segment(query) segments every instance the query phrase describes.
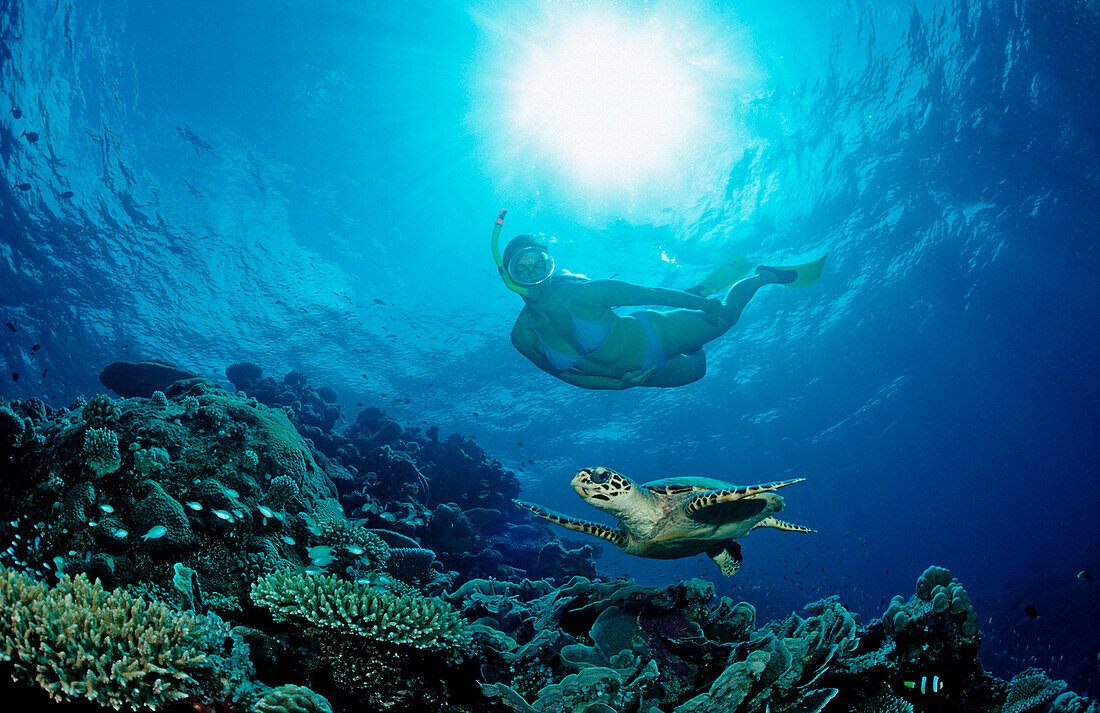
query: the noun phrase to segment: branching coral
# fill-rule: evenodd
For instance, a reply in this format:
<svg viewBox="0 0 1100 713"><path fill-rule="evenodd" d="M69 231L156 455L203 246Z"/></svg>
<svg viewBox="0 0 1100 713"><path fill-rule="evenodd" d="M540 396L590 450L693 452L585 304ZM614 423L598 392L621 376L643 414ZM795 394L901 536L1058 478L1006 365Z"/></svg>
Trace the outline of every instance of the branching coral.
<svg viewBox="0 0 1100 713"><path fill-rule="evenodd" d="M176 612L160 602L149 603L122 590L105 591L98 581L93 584L84 576L64 577L53 589L21 573L0 566L0 607L4 614L0 628L3 644L2 659L14 663L16 680L35 681L56 700L83 698L117 709L124 707L155 709L189 695L218 694L228 680L217 681L214 671L223 664L212 655L229 636L229 627L216 618ZM229 676L241 673L225 670L217 675Z"/></svg>
<svg viewBox="0 0 1100 713"><path fill-rule="evenodd" d="M121 455L119 451L117 433L107 428L89 428L85 433L83 452L89 468L97 478L117 471L121 465Z"/></svg>
<svg viewBox="0 0 1100 713"><path fill-rule="evenodd" d="M1009 684L1006 700L1002 709L1001 713L1026 713L1040 707L1053 700L1067 685L1065 681L1053 681L1039 668L1029 668L1015 676Z"/></svg>
<svg viewBox="0 0 1100 713"><path fill-rule="evenodd" d="M254 602L270 610L277 618L297 621L325 631L386 643L425 649L445 650L464 646L470 639L464 622L447 603L437 598L397 595L381 587L364 586L323 575L313 577L285 572L260 577L253 586L251 595Z"/></svg>

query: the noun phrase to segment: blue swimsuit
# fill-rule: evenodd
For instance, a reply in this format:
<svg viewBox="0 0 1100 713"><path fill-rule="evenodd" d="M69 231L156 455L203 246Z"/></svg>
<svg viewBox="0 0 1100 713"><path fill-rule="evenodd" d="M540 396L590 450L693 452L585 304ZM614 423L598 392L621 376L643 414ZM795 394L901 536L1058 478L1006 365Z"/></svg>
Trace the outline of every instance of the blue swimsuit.
<svg viewBox="0 0 1100 713"><path fill-rule="evenodd" d="M575 337L580 353L576 355L563 353L550 347L538 332L528 311L529 323L551 368L557 371L571 371L583 357L599 348L607 341L611 325L603 321L579 319L558 296L559 300L573 322ZM663 367L669 361L645 310L631 314L641 325L646 337L647 349L641 370Z"/></svg>

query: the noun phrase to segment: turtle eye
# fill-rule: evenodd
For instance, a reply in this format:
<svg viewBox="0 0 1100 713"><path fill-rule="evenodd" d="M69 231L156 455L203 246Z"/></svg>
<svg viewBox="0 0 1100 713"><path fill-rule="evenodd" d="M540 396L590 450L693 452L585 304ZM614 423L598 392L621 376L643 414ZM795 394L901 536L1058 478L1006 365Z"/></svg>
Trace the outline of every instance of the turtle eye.
<svg viewBox="0 0 1100 713"><path fill-rule="evenodd" d="M596 468L590 472L590 478L593 483L601 484L607 482L611 472L605 468Z"/></svg>

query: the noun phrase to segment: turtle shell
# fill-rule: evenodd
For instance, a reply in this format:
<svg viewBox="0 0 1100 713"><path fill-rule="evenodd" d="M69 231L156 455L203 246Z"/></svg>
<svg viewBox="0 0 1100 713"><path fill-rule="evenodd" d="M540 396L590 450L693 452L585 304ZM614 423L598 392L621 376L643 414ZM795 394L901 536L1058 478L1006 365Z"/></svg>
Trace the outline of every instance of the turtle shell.
<svg viewBox="0 0 1100 713"><path fill-rule="evenodd" d="M693 493L736 488L734 484L720 480L703 476L674 476L647 482L641 486L658 495L672 495L686 493Z"/></svg>

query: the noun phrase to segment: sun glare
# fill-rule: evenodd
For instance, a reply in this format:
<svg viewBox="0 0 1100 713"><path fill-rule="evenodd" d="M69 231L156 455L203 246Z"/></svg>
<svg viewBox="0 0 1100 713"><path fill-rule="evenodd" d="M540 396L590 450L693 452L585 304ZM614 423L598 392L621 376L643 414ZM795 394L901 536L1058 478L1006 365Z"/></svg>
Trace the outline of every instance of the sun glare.
<svg viewBox="0 0 1100 713"><path fill-rule="evenodd" d="M644 25L635 28L611 19L580 18L561 29L560 35L548 44L528 47L513 76L511 118L515 130L558 161L562 169L589 186L619 185L651 179L675 170L677 157L686 151L700 130L702 109L698 72L658 28Z"/></svg>
<svg viewBox="0 0 1100 713"><path fill-rule="evenodd" d="M730 161L746 143L745 127L738 118L757 90L759 75L750 38L733 15L696 0L663 0L641 3L612 0L535 0L503 5L486 0L472 12L482 33L471 69L469 128L480 140L476 156L500 193L511 200L528 199L597 221L612 215L651 222L688 206L696 206L723 189Z"/></svg>

